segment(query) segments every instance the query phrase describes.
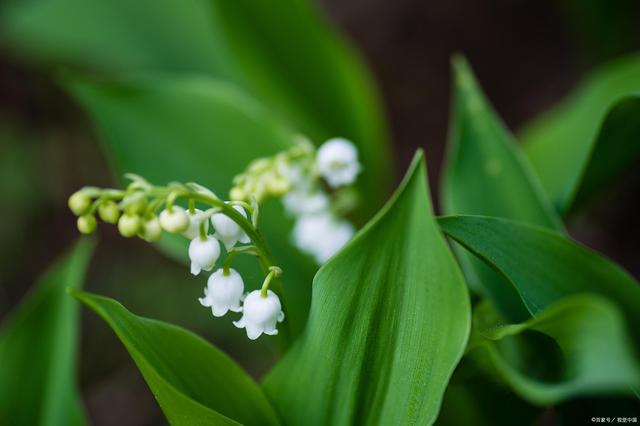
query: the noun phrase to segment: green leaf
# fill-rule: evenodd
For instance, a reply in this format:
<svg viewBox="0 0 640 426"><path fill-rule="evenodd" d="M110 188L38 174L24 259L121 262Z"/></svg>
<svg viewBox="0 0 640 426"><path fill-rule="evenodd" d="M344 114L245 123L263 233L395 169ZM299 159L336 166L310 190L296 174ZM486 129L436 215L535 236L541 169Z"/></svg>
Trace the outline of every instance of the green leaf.
<svg viewBox="0 0 640 426"><path fill-rule="evenodd" d="M464 350L469 330L470 305L462 276L432 217L423 158L418 154L399 189L382 211L342 250L319 270L314 280L311 312L306 330L297 343L264 380L263 386L286 423L291 425L402 424L431 424L436 418L447 383Z"/></svg>
<svg viewBox="0 0 640 426"><path fill-rule="evenodd" d="M460 57L453 57L454 79L454 104L447 159L442 182L443 206L445 214L477 214L510 218L524 221L555 229L562 229L561 221L553 210L528 162L515 143L514 138L495 113L485 98L465 60ZM460 253L460 259L470 285L489 295L504 315L513 321L521 321L527 318L526 312L514 290L504 283L503 279L481 263Z"/></svg>
<svg viewBox="0 0 640 426"><path fill-rule="evenodd" d="M624 319L615 305L602 297L584 294L567 297L539 312L535 317L521 324L505 325L495 321L493 312L487 312L488 304L477 309L474 316L474 335L470 344L469 355L495 376L507 383L518 395L532 403L542 405L554 404L576 396L602 394L633 394L632 389L640 385L640 374L633 348L627 337ZM546 347L540 343L540 333L553 339L553 345ZM527 340L537 336L534 346L528 347Z"/></svg>
<svg viewBox="0 0 640 426"><path fill-rule="evenodd" d="M290 146L294 137L288 129L277 124L271 114L250 98L227 83L208 78L187 77L179 79L157 77L128 82L99 84L75 79L70 86L78 99L90 112L99 130L113 168L121 174L128 172L139 174L157 184L165 184L171 181L194 181L213 189L222 197L226 196L235 175L243 171L250 161L258 157L271 155ZM284 284L289 317L294 335L302 329L307 318L310 296L310 285L316 266L311 259L300 253L289 241L290 225L278 203L272 202L261 207L260 226L278 262L287 266ZM176 258L187 261L187 241L181 238L165 241L164 247ZM255 259L249 259L239 269L247 276L260 277ZM254 283L246 283L251 287L262 285L259 277Z"/></svg>
<svg viewBox="0 0 640 426"><path fill-rule="evenodd" d="M93 240L81 239L68 253L51 267L0 331L0 424L8 424L16 426L47 425L82 425L87 424L76 386L75 368L78 334L78 307L66 292L67 288L77 289L81 287L94 246Z"/></svg>
<svg viewBox="0 0 640 426"><path fill-rule="evenodd" d="M366 207L374 211L386 196L391 175L386 128L370 76L358 57L320 16L315 5L305 0L283 0L276 2L209 0L139 0L132 2L125 0L34 0L5 2L0 25L3 37L21 54L25 52L41 61L78 69L96 70L107 75L125 75L137 72L201 73L228 81L254 97L287 122L319 143L330 137L341 136L351 139L359 146L364 167L359 183L365 194Z"/></svg>
<svg viewBox="0 0 640 426"><path fill-rule="evenodd" d="M640 154L640 124L637 118L640 114L640 55L633 55L606 65L589 75L566 99L527 126L522 133L525 151L538 174L546 191L559 212L567 214L601 186L637 159Z"/></svg>
<svg viewBox="0 0 640 426"><path fill-rule="evenodd" d="M74 296L100 315L114 331L127 349L141 372L171 425L277 425L279 422L274 411L258 386L233 360L201 338L181 328L165 323L136 316L112 299L81 292L73 292Z"/></svg>
<svg viewBox="0 0 640 426"><path fill-rule="evenodd" d="M640 284L625 271L611 261L554 231L524 223L498 218L474 216L453 216L438 219L441 230L489 265L506 279L517 291L529 311L533 315L538 315L553 304L570 295L584 293L596 293L612 300L622 309L638 342L640 343Z"/></svg>

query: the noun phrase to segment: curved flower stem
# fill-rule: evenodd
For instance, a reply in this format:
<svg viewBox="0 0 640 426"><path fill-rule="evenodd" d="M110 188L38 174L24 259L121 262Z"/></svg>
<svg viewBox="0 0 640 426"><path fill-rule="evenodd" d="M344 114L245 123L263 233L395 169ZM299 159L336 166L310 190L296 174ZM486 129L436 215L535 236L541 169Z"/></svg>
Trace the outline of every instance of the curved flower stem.
<svg viewBox="0 0 640 426"><path fill-rule="evenodd" d="M246 218L229 204L228 204L216 197L198 192L185 190L179 190L176 198L182 197L209 205L218 209L242 228L252 242L256 249L259 263L266 276L272 275L268 285L277 293L281 296L283 309L286 310L286 298L280 277L282 270L276 266L275 262L262 236L259 232L253 225L251 221ZM286 320L283 326L283 337L286 341L290 341L290 329ZM280 273L274 273L275 267Z"/></svg>

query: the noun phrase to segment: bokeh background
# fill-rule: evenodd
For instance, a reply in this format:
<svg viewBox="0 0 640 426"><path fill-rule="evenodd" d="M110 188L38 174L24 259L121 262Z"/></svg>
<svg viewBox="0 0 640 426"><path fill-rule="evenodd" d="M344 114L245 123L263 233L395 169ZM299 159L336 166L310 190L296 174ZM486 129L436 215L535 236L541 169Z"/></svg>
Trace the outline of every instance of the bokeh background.
<svg viewBox="0 0 640 426"><path fill-rule="evenodd" d="M437 205L438 181L448 126L450 83L449 59L453 52L465 53L486 93L508 126L514 131L567 94L587 71L606 61L640 49L640 3L636 0L574 0L558 1L509 0L439 1L399 0L324 0L321 5L328 17L361 52L377 80L391 129L396 158L389 163L399 180L417 147L426 149L432 190ZM114 183L88 119L76 104L56 85L47 66L37 65L6 41L0 40L0 283L0 322L20 300L49 263L76 239L75 219L66 208L67 195L85 184L109 186ZM214 341L258 377L273 360L274 350L266 344L251 345L226 322L213 322L208 312L191 303L201 290L179 266L140 241L122 240L111 226L100 230L101 241L88 275L87 290L115 297L138 314L180 324ZM94 425L164 425L165 420L129 356L113 334L96 316L85 311L83 315L82 349L80 378L84 400ZM636 277L640 277L640 227L636 211L640 205L640 168L637 163L629 172L608 187L572 220L571 235L619 262Z"/></svg>

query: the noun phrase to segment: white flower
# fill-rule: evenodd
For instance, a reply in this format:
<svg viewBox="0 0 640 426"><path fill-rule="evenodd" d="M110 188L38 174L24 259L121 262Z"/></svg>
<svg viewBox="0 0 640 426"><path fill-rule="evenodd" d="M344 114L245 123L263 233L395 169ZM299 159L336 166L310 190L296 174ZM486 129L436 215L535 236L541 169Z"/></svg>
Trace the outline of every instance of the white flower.
<svg viewBox="0 0 640 426"><path fill-rule="evenodd" d="M249 238L239 225L223 213L216 213L211 218L212 224L216 231L215 236L223 242L227 251L234 247L237 242L246 243L250 242ZM246 213L242 207L237 205L232 207L246 218L247 217Z"/></svg>
<svg viewBox="0 0 640 426"><path fill-rule="evenodd" d="M316 167L319 173L327 182L332 187L336 187L353 183L361 168L358 162L358 156L356 148L350 141L342 138L334 138L327 141L318 148L316 159Z"/></svg>
<svg viewBox="0 0 640 426"><path fill-rule="evenodd" d="M211 270L220 255L220 246L218 240L213 236L206 236L208 237L204 240L199 237L194 238L189 245L189 257L191 261L191 273L194 275L198 275L201 270Z"/></svg>
<svg viewBox="0 0 640 426"><path fill-rule="evenodd" d="M187 210L187 214L189 219L189 225L187 229L181 234L189 239L193 239L200 235L199 234L200 224L204 221L205 234L208 230L209 226L209 222L201 210L195 209L194 214Z"/></svg>
<svg viewBox="0 0 640 426"><path fill-rule="evenodd" d="M160 214L159 218L162 228L171 233L181 233L185 231L189 226L189 218L187 214L183 208L178 206L172 206L171 211L168 209L163 210Z"/></svg>
<svg viewBox="0 0 640 426"><path fill-rule="evenodd" d="M300 217L295 223L292 235L295 245L304 251L314 256L316 260L319 264L323 264L338 251L351 239L355 232L354 228L349 222L335 218L330 212L318 213L320 214L307 215Z"/></svg>
<svg viewBox="0 0 640 426"><path fill-rule="evenodd" d="M317 190L314 192L310 192L305 189L295 189L284 196L282 202L286 210L291 214L295 216L306 215L323 211L328 209L329 205L329 198L324 192Z"/></svg>
<svg viewBox="0 0 640 426"><path fill-rule="evenodd" d="M223 316L230 310L234 312L241 312L242 308L240 305L244 290L244 283L239 273L233 269L229 269L228 275L225 275L223 269L219 269L209 277L207 285L204 290L204 297L199 299L200 303L206 307L210 307L214 316L219 317Z"/></svg>
<svg viewBox="0 0 640 426"><path fill-rule="evenodd" d="M239 321L235 321L234 325L239 328L245 328L248 338L252 340L256 339L263 333L270 335L277 335L276 322L282 322L284 318L279 297L273 292L267 289L267 296L263 297L260 290L255 290L248 294L244 302L243 315Z"/></svg>

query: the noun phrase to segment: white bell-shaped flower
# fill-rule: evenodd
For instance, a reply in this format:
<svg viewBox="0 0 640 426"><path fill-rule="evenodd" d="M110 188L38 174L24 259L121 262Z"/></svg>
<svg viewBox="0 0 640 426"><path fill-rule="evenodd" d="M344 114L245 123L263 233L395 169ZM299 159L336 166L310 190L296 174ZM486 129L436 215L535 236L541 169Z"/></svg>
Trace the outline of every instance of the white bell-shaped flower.
<svg viewBox="0 0 640 426"><path fill-rule="evenodd" d="M193 275L197 275L203 270L209 271L213 268L220 255L220 245L217 239L213 236L210 235L205 239L197 237L192 240L189 246L189 256L191 263L191 272Z"/></svg>
<svg viewBox="0 0 640 426"><path fill-rule="evenodd" d="M216 231L215 236L223 242L227 251L234 247L237 242L248 243L251 241L239 225L223 213L216 213L211 218L212 223L215 230ZM237 205L232 207L246 218L247 215L244 209L240 206Z"/></svg>
<svg viewBox="0 0 640 426"><path fill-rule="evenodd" d="M185 231L189 226L189 218L187 214L183 208L179 206L172 206L171 210L166 209L161 212L159 216L160 224L167 232L174 233L181 233Z"/></svg>
<svg viewBox="0 0 640 426"><path fill-rule="evenodd" d="M256 339L263 333L270 335L277 335L276 323L284 321L284 315L279 298L273 291L267 289L267 296L263 297L260 290L255 290L248 294L244 301L243 311L243 315L239 321L235 321L234 325L239 328L245 328L248 338L252 340Z"/></svg>
<svg viewBox="0 0 640 426"><path fill-rule="evenodd" d="M181 234L189 239L193 239L199 236L200 224L204 222L205 234L208 230L209 226L209 222L202 211L196 208L193 213L187 210L187 214L189 219L189 225L187 229Z"/></svg>
<svg viewBox="0 0 640 426"><path fill-rule="evenodd" d="M305 188L295 189L289 192L282 198L282 202L285 208L291 215L296 216L306 215L320 212L328 209L330 202L328 196L323 192L319 190L309 191Z"/></svg>
<svg viewBox="0 0 640 426"><path fill-rule="evenodd" d="M318 148L316 159L316 167L319 173L327 182L333 188L344 185L348 185L354 182L361 169L358 159L358 155L356 147L348 140L341 138L334 138L328 140Z"/></svg>
<svg viewBox="0 0 640 426"><path fill-rule="evenodd" d="M314 256L314 257L319 264L323 264L338 251L353 237L355 230L349 222L335 218L331 213L327 212L322 213L302 216L295 222L292 235L295 245L302 250Z"/></svg>
<svg viewBox="0 0 640 426"><path fill-rule="evenodd" d="M204 290L204 297L199 299L200 303L206 307L210 307L214 316L219 317L223 316L230 310L234 312L241 312L242 308L240 304L244 291L244 283L240 274L233 269L229 269L226 276L223 269L219 269L209 277L207 285Z"/></svg>

